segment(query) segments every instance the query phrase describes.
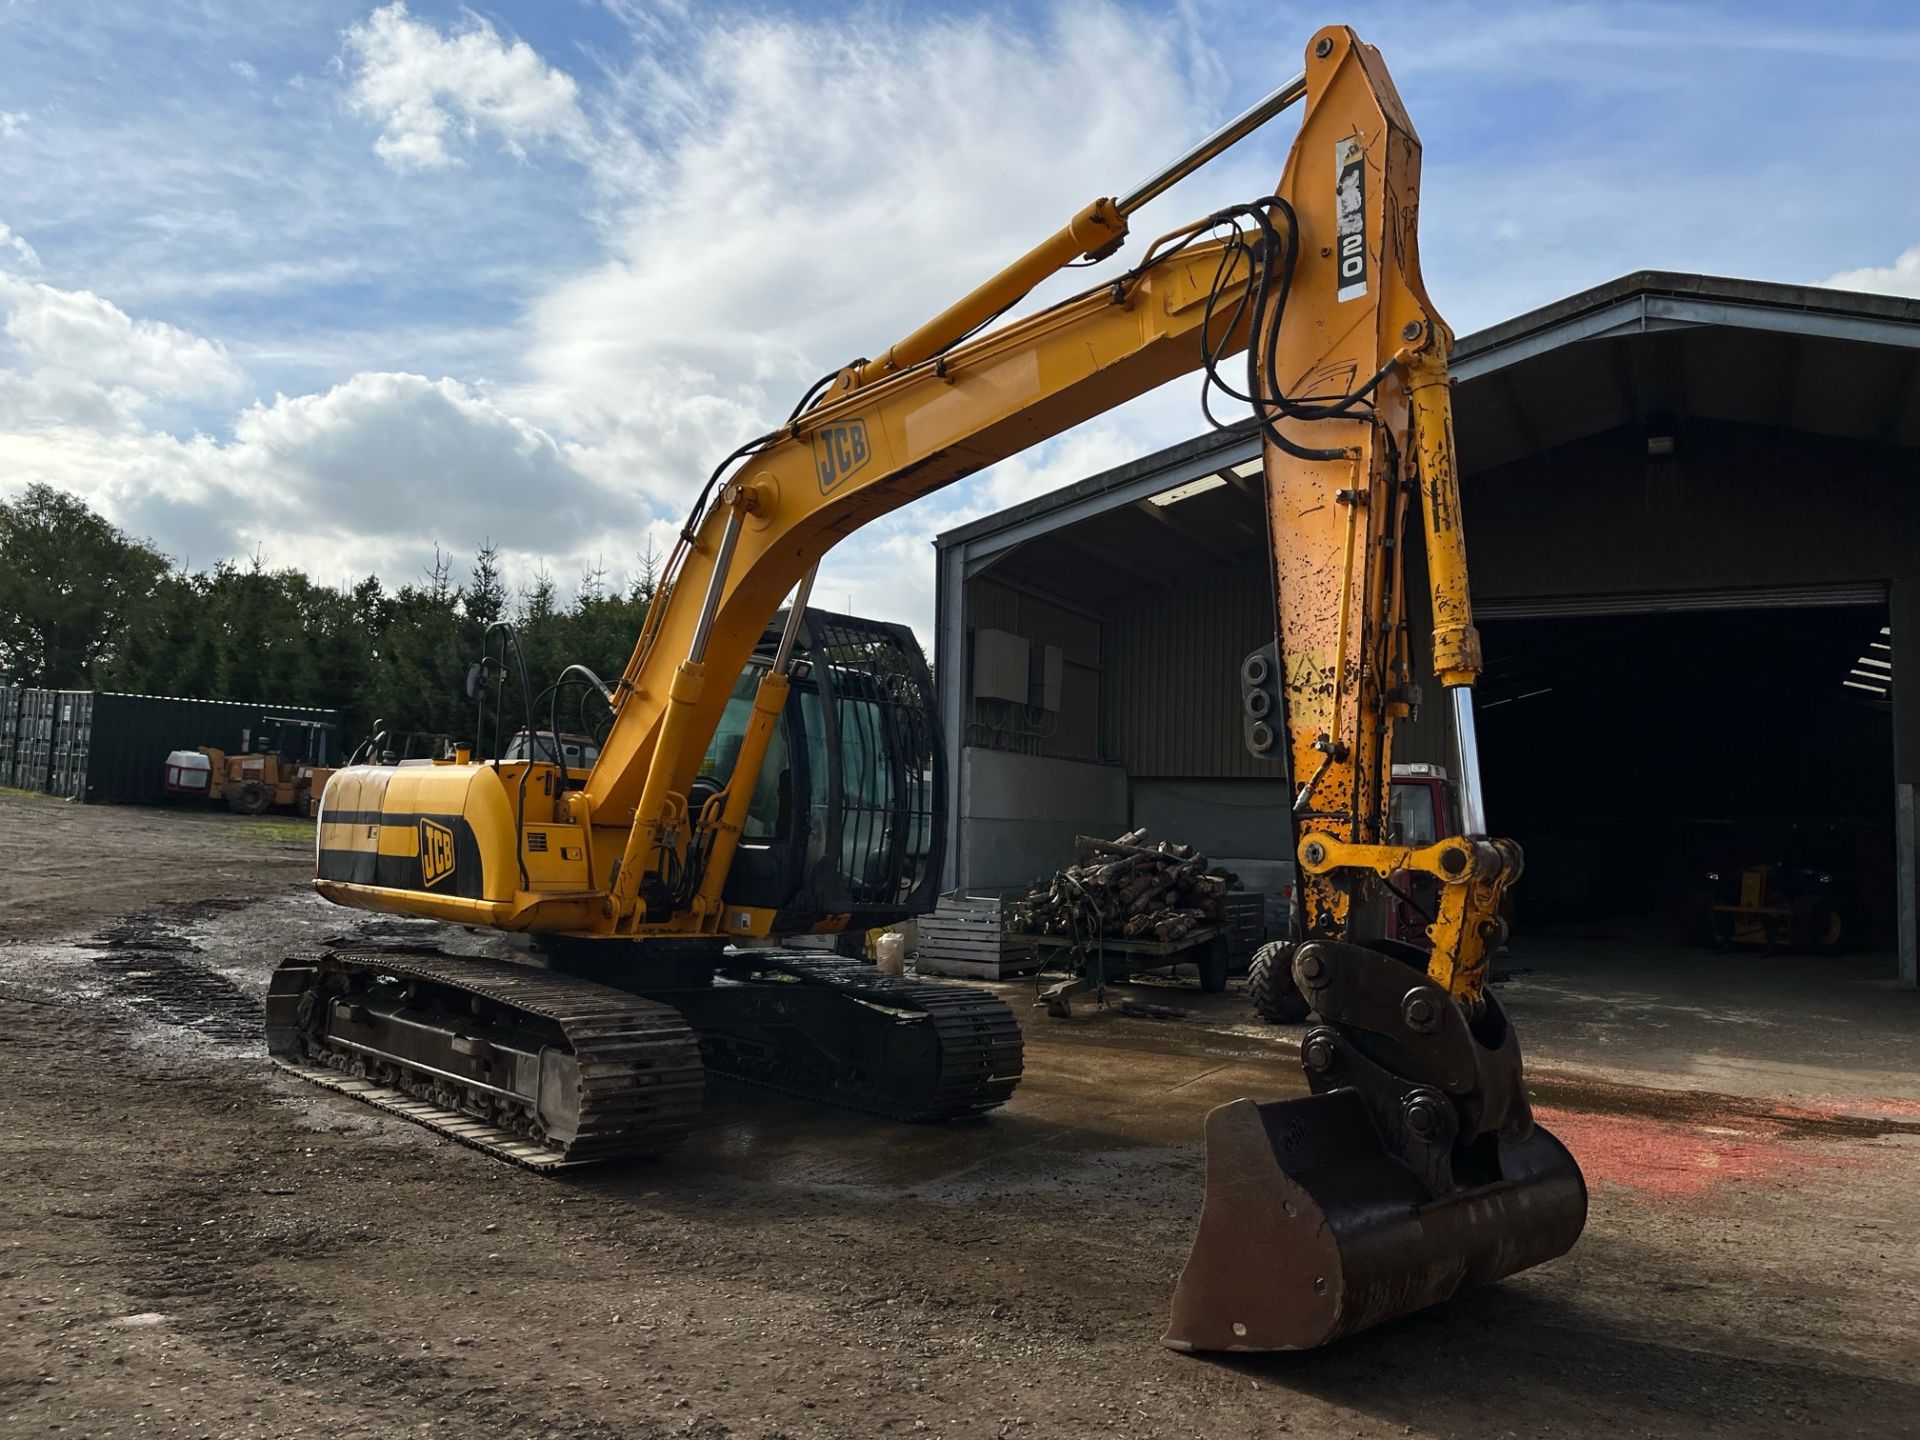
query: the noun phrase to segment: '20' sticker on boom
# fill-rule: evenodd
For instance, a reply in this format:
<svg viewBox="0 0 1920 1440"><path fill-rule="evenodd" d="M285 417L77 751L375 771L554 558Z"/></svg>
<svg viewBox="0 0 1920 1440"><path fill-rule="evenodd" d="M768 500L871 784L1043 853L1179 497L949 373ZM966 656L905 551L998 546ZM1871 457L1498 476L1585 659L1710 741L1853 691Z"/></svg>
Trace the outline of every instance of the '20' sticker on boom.
<svg viewBox="0 0 1920 1440"><path fill-rule="evenodd" d="M813 450L821 494L827 494L865 467L873 455L865 422L858 419L822 427L813 437Z"/></svg>
<svg viewBox="0 0 1920 1440"><path fill-rule="evenodd" d="M1337 302L1343 302L1363 297L1368 293L1366 240L1365 149L1360 138L1347 138L1336 142L1337 179L1336 202L1336 261L1338 268Z"/></svg>

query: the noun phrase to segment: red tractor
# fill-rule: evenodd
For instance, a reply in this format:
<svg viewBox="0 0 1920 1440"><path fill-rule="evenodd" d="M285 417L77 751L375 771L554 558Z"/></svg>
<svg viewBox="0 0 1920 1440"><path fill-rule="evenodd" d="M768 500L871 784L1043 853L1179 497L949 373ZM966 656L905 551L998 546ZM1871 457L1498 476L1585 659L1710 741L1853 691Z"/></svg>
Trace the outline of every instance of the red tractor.
<svg viewBox="0 0 1920 1440"><path fill-rule="evenodd" d="M1422 849L1460 831L1455 791L1444 768L1431 763L1395 764L1390 794L1390 843ZM1310 1009L1292 979L1290 955L1294 937L1270 942L1255 953L1249 964L1249 993L1259 1017L1272 1023L1300 1024ZM1433 876L1399 870L1388 881L1392 907L1389 934L1403 944L1424 952L1431 947L1427 932L1438 897L1438 882Z"/></svg>

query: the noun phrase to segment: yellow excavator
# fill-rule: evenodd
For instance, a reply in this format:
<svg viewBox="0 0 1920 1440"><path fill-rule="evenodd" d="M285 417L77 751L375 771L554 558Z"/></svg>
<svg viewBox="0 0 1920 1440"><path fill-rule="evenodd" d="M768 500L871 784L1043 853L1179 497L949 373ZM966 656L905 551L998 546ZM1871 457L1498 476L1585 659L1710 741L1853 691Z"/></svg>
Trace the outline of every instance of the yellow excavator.
<svg viewBox="0 0 1920 1440"><path fill-rule="evenodd" d="M1277 1103L1232 1102L1207 1118L1207 1195L1165 1342L1185 1350L1304 1349L1565 1253L1585 1223L1586 1189L1569 1153L1530 1116L1514 1034L1486 980L1521 851L1488 832L1470 698L1481 660L1470 611L1447 374L1451 334L1424 294L1416 250L1420 147L1378 53L1337 25L1311 39L1303 73L1129 193L1089 203L1060 231L885 352L822 377L781 426L731 454L700 491L626 671L612 683L574 666L544 693L593 686L611 706L610 729L588 772L532 744L521 755L349 767L330 780L319 813L316 889L339 904L526 935L535 964L381 950L290 959L275 972L267 1008L269 1049L283 1066L542 1171L672 1149L694 1125L706 1070L903 1119L978 1115L1007 1101L1021 1077L1021 1033L1006 1005L988 991L879 975L872 966L776 943L785 936L855 930L931 907L939 864L942 757L925 666L905 632L807 607L820 558L871 520L1189 371L1251 408L1263 435L1277 623L1273 732L1288 745L1297 800L1273 819L1296 837L1303 921L1284 958L1313 1013L1301 1047L1310 1095ZM1423 540L1431 582L1434 668L1452 709L1463 833L1417 849L1387 843L1393 726L1415 703L1402 556ZM991 328L1043 279L1119 250L1136 210L1283 110L1300 105L1302 122L1277 192L1219 209L1154 240L1129 270L1026 317ZM1394 878L1430 875L1438 901L1427 951L1390 939ZM510 631L469 674L482 734L514 677L530 691ZM528 707L510 723L532 737L558 730Z"/></svg>

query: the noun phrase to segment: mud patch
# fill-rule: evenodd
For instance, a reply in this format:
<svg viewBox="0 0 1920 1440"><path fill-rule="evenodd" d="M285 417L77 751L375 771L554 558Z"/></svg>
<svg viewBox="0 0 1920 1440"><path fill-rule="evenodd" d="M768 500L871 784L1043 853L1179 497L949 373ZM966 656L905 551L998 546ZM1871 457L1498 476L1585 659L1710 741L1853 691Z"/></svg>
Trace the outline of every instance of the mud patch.
<svg viewBox="0 0 1920 1440"><path fill-rule="evenodd" d="M1528 1091L1540 1111L1622 1119L1638 1118L1681 1126L1761 1127L1788 1139L1873 1139L1896 1134L1920 1135L1920 1102L1891 1098L1800 1103L1698 1091L1679 1091L1544 1074L1536 1070L1529 1078Z"/></svg>
<svg viewBox="0 0 1920 1440"><path fill-rule="evenodd" d="M181 1187L116 1218L111 1229L123 1250L129 1298L147 1308L120 1323L168 1323L269 1377L277 1385L339 1391L351 1385L360 1404L372 1399L402 1403L467 1431L574 1435L602 1440L643 1432L568 1413L565 1396L531 1399L517 1386L472 1385L444 1358L387 1325L329 1315L334 1302L310 1287L288 1283L289 1267L324 1262L377 1241L377 1227L370 1221L337 1222L257 1214L237 1196L239 1176L226 1185ZM346 1260L348 1271L365 1262Z"/></svg>
<svg viewBox="0 0 1920 1440"><path fill-rule="evenodd" d="M192 936L194 924L257 903L249 900L209 900L163 910L136 912L105 928L78 948L91 953L91 968L104 979L107 994L130 1005L146 1017L229 1045L261 1048L264 1014L260 998L213 969L201 958L205 952Z"/></svg>

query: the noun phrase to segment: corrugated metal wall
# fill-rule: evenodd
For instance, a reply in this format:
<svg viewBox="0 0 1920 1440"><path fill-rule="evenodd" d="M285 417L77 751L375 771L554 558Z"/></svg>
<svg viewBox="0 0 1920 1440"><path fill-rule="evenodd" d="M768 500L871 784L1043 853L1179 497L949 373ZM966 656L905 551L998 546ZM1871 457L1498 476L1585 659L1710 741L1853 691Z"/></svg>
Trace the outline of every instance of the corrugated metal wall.
<svg viewBox="0 0 1920 1440"><path fill-rule="evenodd" d="M1275 615L1264 556L1256 553L1237 567L1200 583L1184 582L1170 590L1143 595L1112 615L1107 628L1111 754L1136 777L1285 779L1282 763L1256 760L1245 748L1241 731L1239 666L1248 653L1273 639ZM1446 763L1452 746L1441 691L1429 674L1425 563L1412 551L1408 577L1414 673L1422 678L1426 702L1419 720L1396 726L1395 760Z"/></svg>
<svg viewBox="0 0 1920 1440"><path fill-rule="evenodd" d="M22 687L0 692L0 783L11 787L65 795L77 793L83 787L86 737L91 716L92 692L58 691Z"/></svg>
<svg viewBox="0 0 1920 1440"><path fill-rule="evenodd" d="M0 684L0 787L14 787L18 783L16 779L18 740L22 723L22 710L26 693L22 688Z"/></svg>
<svg viewBox="0 0 1920 1440"><path fill-rule="evenodd" d="M1105 678L1102 660L1103 626L1095 617L988 576L969 581L966 593L969 667L974 630L1000 629L1025 638L1036 650L1049 644L1061 647L1063 658L1061 707L1053 716L1038 716L1001 702L969 699L965 711L967 722L960 744L1061 759L1096 761L1111 758L1103 752L1101 719ZM959 678L971 697L971 672Z"/></svg>
<svg viewBox="0 0 1920 1440"><path fill-rule="evenodd" d="M1226 572L1140 595L1112 613L1107 638L1111 704L1109 726L1113 756L1134 776L1284 779L1284 765L1254 759L1242 740L1239 668L1246 654L1273 639L1274 614L1264 557L1256 552L1249 563Z"/></svg>
<svg viewBox="0 0 1920 1440"><path fill-rule="evenodd" d="M1099 621L983 575L967 586L967 626L1006 630L1038 644L1060 644L1066 659L1063 705L1054 734L1037 736L1006 724L1005 709L990 702L969 702L966 743L1055 758L1117 762L1133 777L1284 780L1282 763L1257 760L1243 746L1238 671L1246 654L1272 639L1275 612L1263 555L1256 552L1238 566L1130 598ZM1396 727L1396 760L1448 763L1452 744L1439 687L1426 675L1428 646L1424 564L1415 550L1408 575L1415 673L1423 677L1427 703L1419 720Z"/></svg>

